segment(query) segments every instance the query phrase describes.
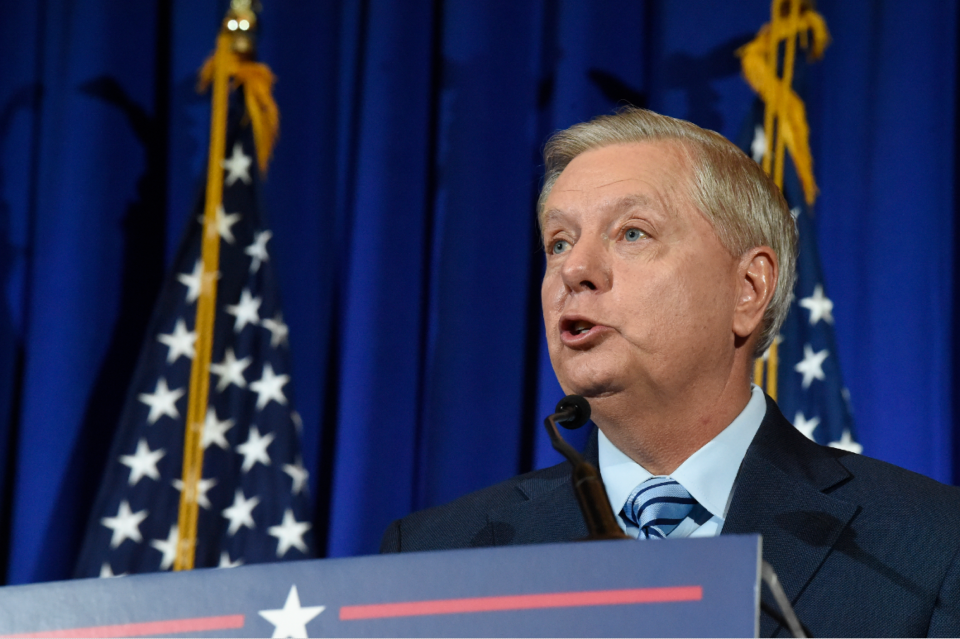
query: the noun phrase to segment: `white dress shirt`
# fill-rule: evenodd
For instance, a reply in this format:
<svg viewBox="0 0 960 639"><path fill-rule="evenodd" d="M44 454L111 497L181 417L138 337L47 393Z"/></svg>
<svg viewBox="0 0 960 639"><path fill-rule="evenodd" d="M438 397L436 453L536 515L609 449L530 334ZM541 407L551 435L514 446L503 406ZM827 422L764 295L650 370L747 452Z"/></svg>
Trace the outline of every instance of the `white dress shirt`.
<svg viewBox="0 0 960 639"><path fill-rule="evenodd" d="M720 535L734 490L736 478L743 458L765 415L766 403L763 391L754 384L748 404L732 423L687 459L669 476L686 489L702 508L695 508L688 517L669 534L667 538L710 537ZM621 528L630 536L638 537L639 528L621 517L620 512L633 489L653 475L614 446L600 430L599 435L599 465L608 498Z"/></svg>

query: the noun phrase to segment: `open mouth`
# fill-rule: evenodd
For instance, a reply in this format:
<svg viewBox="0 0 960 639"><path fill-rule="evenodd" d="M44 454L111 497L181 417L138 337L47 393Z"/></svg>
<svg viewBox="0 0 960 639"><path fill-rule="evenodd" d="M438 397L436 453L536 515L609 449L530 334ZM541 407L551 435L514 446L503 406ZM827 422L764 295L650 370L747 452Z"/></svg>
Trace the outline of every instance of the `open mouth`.
<svg viewBox="0 0 960 639"><path fill-rule="evenodd" d="M597 325L588 320L582 319L566 319L561 322L561 333L568 339L575 340L590 333Z"/></svg>
<svg viewBox="0 0 960 639"><path fill-rule="evenodd" d="M572 333L576 335L583 334L587 332L592 328L593 328L594 324L584 320L575 320L569 330Z"/></svg>

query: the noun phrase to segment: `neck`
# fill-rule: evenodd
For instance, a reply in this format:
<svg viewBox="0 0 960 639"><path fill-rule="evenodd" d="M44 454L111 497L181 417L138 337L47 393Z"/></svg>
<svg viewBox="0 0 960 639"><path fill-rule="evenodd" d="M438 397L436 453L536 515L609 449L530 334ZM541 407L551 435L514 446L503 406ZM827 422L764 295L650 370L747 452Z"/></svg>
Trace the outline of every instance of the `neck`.
<svg viewBox="0 0 960 639"><path fill-rule="evenodd" d="M725 380L711 383L707 380L698 380L675 392L669 392L662 389L630 389L617 393L591 399L593 420L615 446L654 475L669 475L694 453L724 430L743 410L749 401L751 393L749 379L744 375L736 374Z"/></svg>

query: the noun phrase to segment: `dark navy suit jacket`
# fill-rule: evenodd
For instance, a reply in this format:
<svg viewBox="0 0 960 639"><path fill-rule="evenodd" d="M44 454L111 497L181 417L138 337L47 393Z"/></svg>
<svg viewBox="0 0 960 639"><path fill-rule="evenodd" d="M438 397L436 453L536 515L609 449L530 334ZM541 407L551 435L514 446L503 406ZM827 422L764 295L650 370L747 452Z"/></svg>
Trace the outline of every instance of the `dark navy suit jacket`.
<svg viewBox="0 0 960 639"><path fill-rule="evenodd" d="M758 533L763 536L763 557L774 567L798 616L814 636L960 636L960 490L886 463L813 443L791 426L768 397L766 415L744 458L722 534ZM391 524L383 537L381 553L572 541L588 534L571 487L570 466L566 463L529 473L463 497L445 505L412 514ZM787 633L770 618L761 613L761 636ZM598 457L595 433L584 455L597 466ZM764 599L777 608L766 591Z"/></svg>

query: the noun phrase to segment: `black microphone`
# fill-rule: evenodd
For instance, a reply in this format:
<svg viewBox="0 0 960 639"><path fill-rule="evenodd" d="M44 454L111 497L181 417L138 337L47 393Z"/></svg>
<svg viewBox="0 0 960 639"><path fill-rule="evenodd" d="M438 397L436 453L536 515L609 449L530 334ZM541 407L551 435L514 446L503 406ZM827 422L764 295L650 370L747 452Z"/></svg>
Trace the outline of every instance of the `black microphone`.
<svg viewBox="0 0 960 639"><path fill-rule="evenodd" d="M554 414L556 421L566 428L571 430L575 430L583 426L589 421L591 413L591 408L589 402L583 397L579 395L568 395L561 400L556 406Z"/></svg>
<svg viewBox="0 0 960 639"><path fill-rule="evenodd" d="M554 449L566 457L573 467L571 477L574 491L588 530L588 540L607 539L631 539L620 528L610 506L602 480L596 468L588 462L568 443L560 435L555 424L560 423L569 430L581 427L589 420L591 411L588 401L580 395L567 395L556 405L555 412L545 419L544 424Z"/></svg>

